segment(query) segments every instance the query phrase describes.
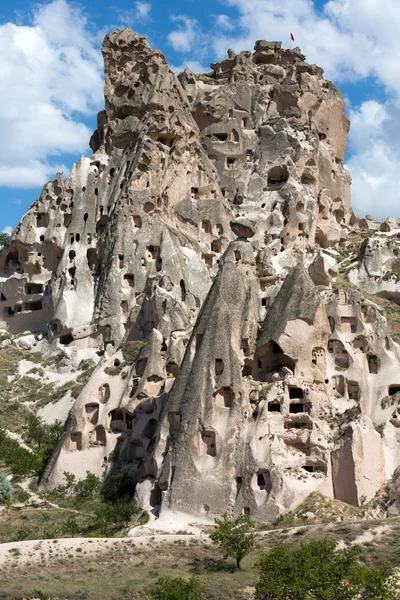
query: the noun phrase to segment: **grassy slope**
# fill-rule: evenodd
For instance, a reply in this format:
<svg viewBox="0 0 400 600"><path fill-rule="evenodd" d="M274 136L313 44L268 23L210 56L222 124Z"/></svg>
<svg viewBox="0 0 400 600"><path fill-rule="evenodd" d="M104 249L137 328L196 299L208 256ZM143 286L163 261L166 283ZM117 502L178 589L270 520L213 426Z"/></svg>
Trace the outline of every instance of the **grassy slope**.
<svg viewBox="0 0 400 600"><path fill-rule="evenodd" d="M0 587L0 599L12 600L30 596L35 588L58 599L115 600L136 599L138 592L161 575L198 575L206 587L208 600L248 600L250 587L257 581L257 571L254 565L260 551L269 548L279 540L293 545L326 537L349 544L369 531L371 540L360 545L362 562L375 565L383 560L390 560L395 566L400 566L400 548L399 543L400 519L382 521L326 525L322 524L293 529L275 530L258 535L256 550L243 560L243 571L236 571L232 560L222 561L217 550L205 541L187 535L187 540L157 543L156 538L138 548L129 540L122 539L111 545L106 542L104 552L91 555L85 548L61 548L59 542L52 543L51 558L47 559L45 553L38 563L19 564L18 550L11 548L10 557L2 569ZM391 527L382 534L378 533L381 524Z"/></svg>

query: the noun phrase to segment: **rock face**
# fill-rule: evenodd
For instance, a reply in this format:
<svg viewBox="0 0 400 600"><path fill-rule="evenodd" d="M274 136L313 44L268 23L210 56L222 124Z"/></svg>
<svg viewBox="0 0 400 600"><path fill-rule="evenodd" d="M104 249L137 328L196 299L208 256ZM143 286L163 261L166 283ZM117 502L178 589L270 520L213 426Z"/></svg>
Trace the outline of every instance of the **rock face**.
<svg viewBox="0 0 400 600"><path fill-rule="evenodd" d="M280 43L257 41L254 52L229 53L229 59L213 65L210 75L196 76L187 69L177 78L160 52L152 50L146 40L124 29L104 38L105 110L98 115L98 128L91 138L92 157L82 158L67 177L50 182L17 227L6 250L0 256L1 327L12 332L42 332L46 336L34 349L63 355L63 369L90 356L98 365L70 412L62 437L43 477L42 486L53 487L62 482L64 470L84 478L87 469L100 475L123 470L134 488L137 500L156 515L169 508L209 516L245 513L264 523L297 506L313 490L357 505L371 498L400 461L400 437L396 424L400 387L400 347L391 340L381 308L356 291L331 290L338 273L336 248L345 247L350 231L364 227L350 209L350 176L342 167L349 125L339 91L323 77L322 68L307 64L299 49L283 50Z"/></svg>
<svg viewBox="0 0 400 600"><path fill-rule="evenodd" d="M350 281L366 291L392 300L398 304L400 300L400 239L396 236L396 229L394 236L382 235L378 237L374 236L367 238L362 245L354 267L350 269L349 276Z"/></svg>

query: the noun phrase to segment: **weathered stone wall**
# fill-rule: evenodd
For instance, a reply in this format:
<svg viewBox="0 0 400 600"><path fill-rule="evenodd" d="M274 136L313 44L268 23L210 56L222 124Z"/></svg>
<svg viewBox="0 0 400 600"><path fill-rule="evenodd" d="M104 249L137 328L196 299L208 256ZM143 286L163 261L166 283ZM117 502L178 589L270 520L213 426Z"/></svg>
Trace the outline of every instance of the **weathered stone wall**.
<svg viewBox="0 0 400 600"><path fill-rule="evenodd" d="M299 49L283 50L280 43L258 41L254 52L228 53L228 60L213 65L210 75L196 76L187 69L177 78L160 52L152 50L146 40L124 29L104 38L105 110L98 114L98 127L91 139L92 157L80 159L66 179L60 175L46 186L14 232L9 246L0 256L0 326L13 331L42 331L47 337L39 346L48 353L64 352L63 369L90 355L99 363L90 380L73 406L61 441L41 482L46 487L58 486L67 470L82 478L88 469L100 475L123 469L136 486L136 499L155 513L172 508L205 515L250 513L255 520L268 522L296 506L313 490L356 504L372 497L400 460L400 438L395 423L400 395L399 346L390 339L381 309L356 292L333 291L331 285L338 273L336 258L353 228L369 227L370 220L356 220L350 208L350 177L343 166L349 124L341 95L319 67L307 64ZM365 246L358 270L370 274L376 260ZM387 252L391 270L396 272L395 249L390 241Z"/></svg>

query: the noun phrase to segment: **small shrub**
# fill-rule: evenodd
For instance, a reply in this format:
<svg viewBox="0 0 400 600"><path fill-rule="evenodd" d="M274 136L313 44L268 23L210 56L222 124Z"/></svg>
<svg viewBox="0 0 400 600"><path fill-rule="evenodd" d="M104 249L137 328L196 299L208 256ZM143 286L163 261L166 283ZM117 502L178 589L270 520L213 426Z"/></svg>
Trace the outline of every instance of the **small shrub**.
<svg viewBox="0 0 400 600"><path fill-rule="evenodd" d="M76 520L72 517L68 517L67 519L63 521L62 526L62 531L64 534L69 535L72 537L76 535L80 532L80 528Z"/></svg>
<svg viewBox="0 0 400 600"><path fill-rule="evenodd" d="M186 580L180 577L167 577L169 576L159 578L155 586L150 588L146 589L146 596L151 600L205 600L205 589L201 584L197 577L193 576Z"/></svg>
<svg viewBox="0 0 400 600"><path fill-rule="evenodd" d="M0 504L4 504L6 501L10 499L12 492L12 486L10 481L5 475L1 474L0 475Z"/></svg>

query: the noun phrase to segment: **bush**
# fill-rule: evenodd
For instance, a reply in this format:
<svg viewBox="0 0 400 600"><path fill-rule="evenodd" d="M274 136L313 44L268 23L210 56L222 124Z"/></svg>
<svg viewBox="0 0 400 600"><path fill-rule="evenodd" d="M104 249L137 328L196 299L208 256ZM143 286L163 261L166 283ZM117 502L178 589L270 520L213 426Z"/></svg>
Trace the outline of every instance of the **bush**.
<svg viewBox="0 0 400 600"><path fill-rule="evenodd" d="M106 478L102 485L100 492L103 499L110 502L116 502L119 498L123 498L127 496L133 496L134 492L134 481L127 475L125 471L121 470Z"/></svg>
<svg viewBox="0 0 400 600"><path fill-rule="evenodd" d="M255 600L352 600L356 599L393 600L397 599L399 588L395 579L391 578L394 570L388 566L371 569L360 565L357 560L358 553L357 549L336 550L336 542L325 540L311 542L307 544L302 544L300 548L292 549L281 543L277 545L268 553L262 553L258 563L260 571L260 579L256 587Z"/></svg>
<svg viewBox="0 0 400 600"><path fill-rule="evenodd" d="M186 580L180 577L169 577L168 576L159 578L155 586L147 589L146 594L147 598L154 600L205 600L205 589L201 584L197 577L193 576Z"/></svg>
<svg viewBox="0 0 400 600"><path fill-rule="evenodd" d="M91 472L87 471L86 478L82 480L77 481L75 485L75 492L79 498L88 497L92 497L94 493L99 491L101 487L102 483L101 479Z"/></svg>
<svg viewBox="0 0 400 600"><path fill-rule="evenodd" d="M225 558L232 557L236 559L236 565L239 569L242 560L252 549L254 545L254 525L251 521L249 516L245 514L239 516L235 521L231 521L225 513L222 519L215 519L216 528L210 536L213 543L219 546L223 553Z"/></svg>
<svg viewBox="0 0 400 600"><path fill-rule="evenodd" d="M80 532L80 528L77 522L73 517L70 516L62 522L62 532L67 535L70 535L72 538Z"/></svg>
<svg viewBox="0 0 400 600"><path fill-rule="evenodd" d="M105 532L107 531L108 527L111 523L124 523L125 527L127 527L132 516L140 514L142 511L128 496L119 499L114 502L104 501L99 508L95 510L96 518L96 524L100 531Z"/></svg>
<svg viewBox="0 0 400 600"><path fill-rule="evenodd" d="M4 504L7 500L9 500L11 496L12 490L11 482L9 480L5 475L1 474L0 475L0 504Z"/></svg>

